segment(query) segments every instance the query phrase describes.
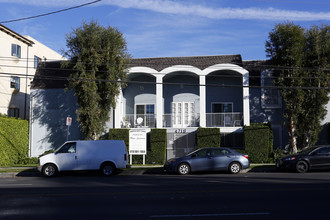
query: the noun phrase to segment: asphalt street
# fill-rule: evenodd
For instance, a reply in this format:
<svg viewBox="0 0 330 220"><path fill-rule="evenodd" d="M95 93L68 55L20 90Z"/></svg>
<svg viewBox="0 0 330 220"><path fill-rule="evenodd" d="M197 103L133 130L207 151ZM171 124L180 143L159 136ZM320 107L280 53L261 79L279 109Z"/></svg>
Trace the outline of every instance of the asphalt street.
<svg viewBox="0 0 330 220"><path fill-rule="evenodd" d="M315 172L302 174L294 173L245 173L234 175L223 173L204 173L185 176L152 174L148 175L121 176L103 177L93 173L75 174L65 174L53 178L31 177L4 178L0 179L0 219L66 219L70 218L77 219L208 219L257 219L300 218L304 219L313 218L320 219L329 217L330 177L329 172Z"/></svg>

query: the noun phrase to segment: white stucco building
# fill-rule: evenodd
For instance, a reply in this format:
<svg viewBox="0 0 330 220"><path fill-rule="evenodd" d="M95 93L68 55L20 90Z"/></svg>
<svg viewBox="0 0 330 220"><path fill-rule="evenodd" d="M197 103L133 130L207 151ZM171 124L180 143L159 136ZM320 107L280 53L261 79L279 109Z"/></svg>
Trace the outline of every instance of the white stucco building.
<svg viewBox="0 0 330 220"><path fill-rule="evenodd" d="M0 113L5 114L11 117L18 117L24 119L28 119L29 115L29 109L30 83L33 79L39 61L43 60L60 60L64 59L60 54L51 49L29 36L23 36L10 29L5 26L0 24L0 100Z"/></svg>

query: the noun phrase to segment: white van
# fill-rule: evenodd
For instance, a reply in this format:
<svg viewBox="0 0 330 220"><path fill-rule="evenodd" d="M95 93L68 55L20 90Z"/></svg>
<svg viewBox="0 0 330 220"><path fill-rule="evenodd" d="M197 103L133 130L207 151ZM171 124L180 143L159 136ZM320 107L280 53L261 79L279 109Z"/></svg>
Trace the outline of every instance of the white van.
<svg viewBox="0 0 330 220"><path fill-rule="evenodd" d="M62 171L83 170L100 170L104 175L108 176L114 174L117 168L121 169L127 167L127 153L124 141L120 140L89 140L85 141L70 141L66 142L52 153L39 157L39 163L38 170L45 176L49 177L54 175L58 172Z"/></svg>

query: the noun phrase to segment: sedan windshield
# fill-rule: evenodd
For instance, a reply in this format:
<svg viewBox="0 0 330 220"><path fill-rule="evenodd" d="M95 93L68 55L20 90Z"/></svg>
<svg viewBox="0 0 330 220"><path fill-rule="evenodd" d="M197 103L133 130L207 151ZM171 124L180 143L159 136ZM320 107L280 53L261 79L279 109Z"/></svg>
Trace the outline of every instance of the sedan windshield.
<svg viewBox="0 0 330 220"><path fill-rule="evenodd" d="M314 147L310 147L305 149L298 153L301 154L307 154L313 151L319 147L315 146Z"/></svg>

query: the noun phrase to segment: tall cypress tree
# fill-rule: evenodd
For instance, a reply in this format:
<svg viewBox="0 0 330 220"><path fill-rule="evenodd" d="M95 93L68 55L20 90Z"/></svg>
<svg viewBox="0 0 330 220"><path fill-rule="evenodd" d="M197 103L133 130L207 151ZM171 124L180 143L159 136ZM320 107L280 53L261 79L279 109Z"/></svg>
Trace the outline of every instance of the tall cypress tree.
<svg viewBox="0 0 330 220"><path fill-rule="evenodd" d="M86 23L66 35L67 46L68 50L64 53L70 60L66 65L71 67L74 71L70 78L69 89L74 89L77 99L79 107L77 114L81 129L86 139L96 139L104 130L106 123L109 119L110 110L115 107L116 101L116 96L120 94L120 87L124 85L120 82L126 80L126 75L125 70L129 61L130 56L127 51L126 41L121 33L115 28L109 26L106 28L99 25L95 20L89 23Z"/></svg>
<svg viewBox="0 0 330 220"><path fill-rule="evenodd" d="M297 153L297 143L302 147L306 147L315 144L319 132L321 127L320 124L326 113L325 105L329 101L328 96L328 90L322 89L329 85L329 78L324 70L320 69L320 64L324 68L329 67L329 49L321 50L321 48L329 48L329 31L327 26L320 28L316 26L308 30L289 22L281 24L277 24L273 30L269 34L269 39L266 43L266 52L271 62L274 66L275 84L280 87L281 95L285 103L285 116L293 151Z"/></svg>
<svg viewBox="0 0 330 220"><path fill-rule="evenodd" d="M303 111L299 116L299 121L298 128L299 136L298 143L303 147L307 147L316 143L318 135L322 128L320 123L326 115L327 111L324 106L328 103L329 100L328 95L329 91L323 88L329 87L329 73L328 69L330 66L330 26L321 26L323 27L314 26L306 31L305 34L306 42L304 54L304 62L303 67L306 72L307 77L304 81L304 87L312 87L315 89L304 90L304 94L303 107Z"/></svg>

